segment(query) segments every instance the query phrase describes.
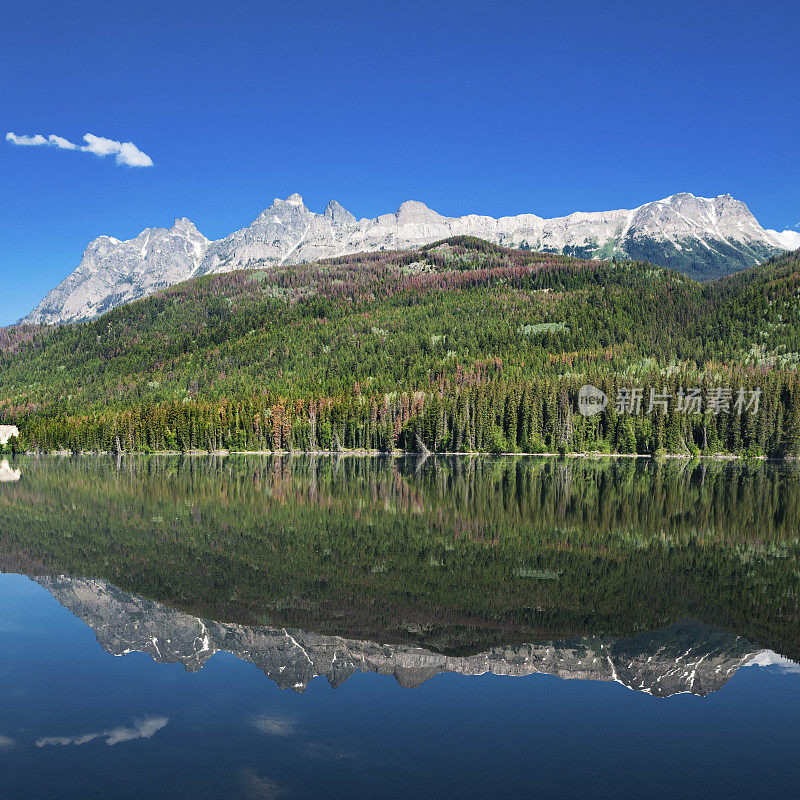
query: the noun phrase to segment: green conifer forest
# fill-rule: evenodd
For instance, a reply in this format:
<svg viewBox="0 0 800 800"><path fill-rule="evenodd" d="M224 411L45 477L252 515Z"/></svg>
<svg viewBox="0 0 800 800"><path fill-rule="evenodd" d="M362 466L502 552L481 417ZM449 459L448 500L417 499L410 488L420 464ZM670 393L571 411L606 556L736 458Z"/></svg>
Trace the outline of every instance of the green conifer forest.
<svg viewBox="0 0 800 800"><path fill-rule="evenodd" d="M417 250L361 254L296 266L246 270L197 278L112 311L91 322L53 327L16 326L0 330L0 421L21 429L7 449L132 452L215 450L247 451L402 450L442 452L571 452L713 454L784 457L800 454L800 296L800 256L794 252L740 273L706 283L642 262L587 262L575 258L508 249L461 236ZM580 413L580 389L592 384L609 398L604 410L590 417Z"/></svg>

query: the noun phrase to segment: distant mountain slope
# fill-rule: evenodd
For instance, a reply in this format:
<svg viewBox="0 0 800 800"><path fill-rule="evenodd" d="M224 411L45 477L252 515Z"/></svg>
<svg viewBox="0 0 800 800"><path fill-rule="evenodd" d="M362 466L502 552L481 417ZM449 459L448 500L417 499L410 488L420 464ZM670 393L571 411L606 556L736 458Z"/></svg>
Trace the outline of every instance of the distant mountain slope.
<svg viewBox="0 0 800 800"><path fill-rule="evenodd" d="M791 231L777 232L763 229L744 203L724 194L711 200L684 193L628 210L571 214L565 217L545 219L532 214L495 218L483 216L444 217L417 200L404 202L396 213L360 220L333 200L321 214L310 211L297 193L284 200L277 199L248 226L210 244L187 219L179 221L172 229L148 229L126 243L102 236L88 246L80 266L42 301L23 321L31 323L57 323L91 319L109 309L195 275L218 273L244 268L291 265L360 252L413 249L451 236L470 235L504 246L591 258L636 259L670 267L702 281L749 267L800 244L800 234Z"/></svg>
<svg viewBox="0 0 800 800"><path fill-rule="evenodd" d="M464 236L416 250L346 256L285 269L277 266L197 277L82 325L43 330L16 326L0 337L0 408L16 414L30 407L76 412L121 403L162 402L194 397L236 396L266 387L280 396L337 395L351 391L355 382L376 392L428 385L431 375L450 374L499 357L507 375L530 378L594 368L600 359L607 372L675 363L702 368L706 363L795 366L800 352L800 313L796 305L798 254L787 254L746 271L704 285L671 270L637 262L587 262L571 257L509 249Z"/></svg>
<svg viewBox="0 0 800 800"><path fill-rule="evenodd" d="M107 406L109 400L135 402L207 394L239 393L241 386L266 385L280 393L347 392L355 381L388 391L408 382L427 383L429 374L497 356L511 363L524 361L527 373L554 371L550 354L559 350L603 352L612 342L626 343L629 359L670 358L691 320L700 317L701 285L678 273L633 262L587 262L571 257L513 250L466 237L418 250L353 255L285 269L277 266L197 277L78 326L61 326L34 334L34 340L19 342L12 333L28 333L25 327L12 328L0 343L0 407L51 406L60 396L70 409ZM601 305L607 289L617 292L614 315ZM651 326L650 319L661 313L661 326ZM699 354L702 345L690 343Z"/></svg>

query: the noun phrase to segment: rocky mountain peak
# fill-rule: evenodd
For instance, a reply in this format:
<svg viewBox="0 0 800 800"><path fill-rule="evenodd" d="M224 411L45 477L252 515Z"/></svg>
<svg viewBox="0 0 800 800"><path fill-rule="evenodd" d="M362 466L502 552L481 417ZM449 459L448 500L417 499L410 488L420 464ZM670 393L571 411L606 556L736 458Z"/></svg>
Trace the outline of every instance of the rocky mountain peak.
<svg viewBox="0 0 800 800"><path fill-rule="evenodd" d="M185 231L197 232L197 228L192 221L185 217L175 219L171 230L180 232Z"/></svg>
<svg viewBox="0 0 800 800"><path fill-rule="evenodd" d="M263 211L255 221L254 224L260 221L277 217L289 214L301 214L306 215L311 213L304 204L302 196L298 194L292 194L287 199L274 198L270 206Z"/></svg>
<svg viewBox="0 0 800 800"><path fill-rule="evenodd" d="M285 199L277 197L274 198L271 204L263 213L265 214L271 211L284 209L288 206L291 206L305 209L304 201L301 195L297 193L293 193Z"/></svg>
<svg viewBox="0 0 800 800"><path fill-rule="evenodd" d="M334 256L378 250L411 249L451 236L470 235L509 247L567 253L585 258L634 258L669 267L703 280L755 265L780 252L800 246L798 231L764 231L745 204L726 194L708 199L681 192L630 210L577 213L548 220L529 213L495 219L487 216L444 217L420 201L404 201L395 213L361 220L332 200L321 215L309 210L298 192L284 199L278 198L249 225L215 242L208 242L187 218L178 218L171 229L147 229L128 242L100 236L87 247L79 267L41 302L24 321L57 323L91 318L109 309L193 276L258 266L299 264Z"/></svg>
<svg viewBox="0 0 800 800"><path fill-rule="evenodd" d="M355 225L357 221L356 217L348 211L339 203L335 200L331 200L326 207L323 215L333 223L338 224Z"/></svg>
<svg viewBox="0 0 800 800"><path fill-rule="evenodd" d="M420 201L409 200L402 203L395 215L399 224L403 225L416 223L439 222L446 219L431 209L424 203Z"/></svg>
<svg viewBox="0 0 800 800"><path fill-rule="evenodd" d="M155 291L185 280L193 275L205 254L209 242L187 218L178 218L171 228L146 228L132 239L120 241L112 237L100 236L87 246L79 266L47 296L23 321L35 324L47 324L90 319L114 307L148 295Z"/></svg>

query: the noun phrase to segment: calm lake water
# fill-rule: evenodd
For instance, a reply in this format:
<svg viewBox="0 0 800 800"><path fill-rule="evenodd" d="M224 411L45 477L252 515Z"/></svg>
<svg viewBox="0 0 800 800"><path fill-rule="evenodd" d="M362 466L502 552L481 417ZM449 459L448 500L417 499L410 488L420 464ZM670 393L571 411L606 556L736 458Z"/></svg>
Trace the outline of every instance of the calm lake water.
<svg viewBox="0 0 800 800"><path fill-rule="evenodd" d="M776 797L800 794L800 469L785 465L516 458L81 458L16 459L0 466L0 798L391 798Z"/></svg>

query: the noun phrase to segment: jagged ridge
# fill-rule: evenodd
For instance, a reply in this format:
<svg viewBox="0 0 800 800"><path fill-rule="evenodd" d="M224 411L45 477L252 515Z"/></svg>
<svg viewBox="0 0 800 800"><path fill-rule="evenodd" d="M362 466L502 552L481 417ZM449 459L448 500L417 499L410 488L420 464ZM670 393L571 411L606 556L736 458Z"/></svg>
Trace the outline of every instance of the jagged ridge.
<svg viewBox="0 0 800 800"><path fill-rule="evenodd" d="M751 266L793 246L800 246L800 234L789 231L780 233L762 228L745 204L726 194L710 199L682 193L632 209L575 214L546 220L532 213L496 218L477 215L444 217L417 200L404 202L395 213L359 220L334 200L321 215L309 210L298 193L283 200L278 198L247 227L211 243L187 219L178 220L172 228L147 229L132 240L121 242L106 236L90 243L78 268L56 288L23 321L30 323L57 323L91 319L112 308L193 276L256 266L289 265L360 252L416 248L434 241L460 235L475 236L503 246L574 255L584 258L635 258L676 269L696 278L712 278Z"/></svg>

